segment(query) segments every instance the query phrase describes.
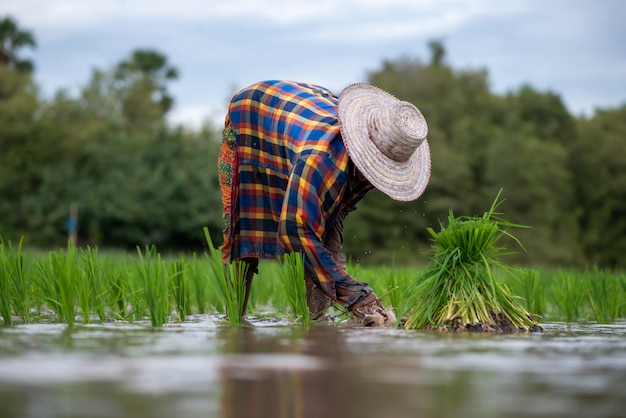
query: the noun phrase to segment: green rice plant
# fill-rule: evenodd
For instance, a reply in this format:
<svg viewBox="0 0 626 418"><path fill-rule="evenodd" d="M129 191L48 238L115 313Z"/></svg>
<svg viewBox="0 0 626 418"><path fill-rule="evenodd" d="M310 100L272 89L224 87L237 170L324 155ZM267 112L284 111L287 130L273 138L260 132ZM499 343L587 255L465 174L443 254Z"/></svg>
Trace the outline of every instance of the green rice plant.
<svg viewBox="0 0 626 418"><path fill-rule="evenodd" d="M547 310L546 296L539 272L533 269L520 269L519 275L509 276L511 279L509 283L514 294L521 296L520 304L527 310L540 317L544 316Z"/></svg>
<svg viewBox="0 0 626 418"><path fill-rule="evenodd" d="M448 219L448 226L441 224L441 231L437 233L431 228L427 228L433 240L431 262L408 289L408 294L402 306L402 315L406 317L405 328L412 329L471 330L496 331L531 330L537 325L530 314L519 303L504 283L495 279L495 270L506 271L515 270L500 263L500 257L509 253L499 241L504 237L509 237L521 246L521 243L504 228L521 226L501 220L494 219L495 210L499 205L500 190L489 211L484 213L482 217L454 217L451 210Z"/></svg>
<svg viewBox="0 0 626 418"><path fill-rule="evenodd" d="M189 283L190 291L190 298L195 301L197 312L200 314L205 314L210 309L211 303L210 299L211 291L208 286L208 267L205 260L199 260L196 253L193 253L190 261L188 261L186 271Z"/></svg>
<svg viewBox="0 0 626 418"><path fill-rule="evenodd" d="M246 276L248 265L244 262L234 262L229 264L228 267L223 264L221 252L214 247L209 233L208 228L204 227L204 232L209 251L206 255L213 275L213 280L217 283L220 299L231 325L236 328L242 324L243 308L245 298L246 282Z"/></svg>
<svg viewBox="0 0 626 418"><path fill-rule="evenodd" d="M562 319L569 323L577 322L582 319L583 308L587 297L583 283L583 277L581 273L572 271L568 272L558 271L555 279L554 279L550 288L550 294L559 314L559 319Z"/></svg>
<svg viewBox="0 0 626 418"><path fill-rule="evenodd" d="M280 281L285 298L288 302L292 316L295 322L299 322L306 327L311 326L311 320L306 295L305 272L303 255L297 252L285 253L282 260L281 267Z"/></svg>
<svg viewBox="0 0 626 418"><path fill-rule="evenodd" d="M81 266L82 264L80 279L81 284L79 287L78 298L84 324L90 321L90 313L95 314L102 321L106 320L105 308L108 304L107 298L109 285L106 279L106 272L103 260L98 257L98 250L88 246L86 249L81 251Z"/></svg>
<svg viewBox="0 0 626 418"><path fill-rule="evenodd" d="M22 321L26 323L30 321L30 305L32 301L32 286L26 266L26 261L22 250L23 236L15 247L9 242L8 247L8 251L3 250L4 254L2 263L11 279L10 282L10 293L9 295L14 314L19 317ZM4 246L0 240L0 246Z"/></svg>
<svg viewBox="0 0 626 418"><path fill-rule="evenodd" d="M403 290L410 286L409 279L414 270L401 269L394 267L393 262L391 267L385 266L381 266L373 268L362 269L361 276L358 280L368 283L376 292L383 305L389 308L399 308L403 302L404 298Z"/></svg>
<svg viewBox="0 0 626 418"><path fill-rule="evenodd" d="M260 260L259 269L259 273L251 293L251 306L257 309L261 308L270 309L276 312L282 312L289 309L289 302L286 300L280 278L282 273L282 263L277 260Z"/></svg>
<svg viewBox="0 0 626 418"><path fill-rule="evenodd" d="M121 273L121 279L125 309L123 313L123 319L133 321L140 321L150 316L148 302L145 293L144 275L141 271L143 263L140 257L135 256L128 254L125 257Z"/></svg>
<svg viewBox="0 0 626 418"><path fill-rule="evenodd" d="M80 317L82 318L82 323L85 324L90 322L90 314L92 306L92 301L91 290L87 281L87 277L82 269L82 265L78 268L82 271L77 275L77 279L75 285L75 291L77 303L79 310Z"/></svg>
<svg viewBox="0 0 626 418"><path fill-rule="evenodd" d="M174 298L175 309L177 313L179 322L184 322L187 315L191 314L189 299L189 287L187 277L185 273L185 265L184 261L180 260L178 261L173 261L169 267L169 274L172 284L172 291Z"/></svg>
<svg viewBox="0 0 626 418"><path fill-rule="evenodd" d="M619 317L621 308L625 303L621 284L618 276L613 275L607 272L601 271L596 268L584 282L584 288L588 298L590 307L597 323L613 323Z"/></svg>
<svg viewBox="0 0 626 418"><path fill-rule="evenodd" d="M45 304L56 313L59 321L67 323L68 327L73 327L75 322L77 292L76 292L79 275L78 253L71 241L68 241L67 251L49 252L47 257L39 260L38 265L39 267L36 282L37 287Z"/></svg>
<svg viewBox="0 0 626 418"><path fill-rule="evenodd" d="M111 312L119 319L123 319L125 315L127 303L126 297L128 285L125 279L126 275L123 274L122 269L118 269L112 270L106 269L109 284L108 288L109 292L108 298L109 302L108 306Z"/></svg>
<svg viewBox="0 0 626 418"><path fill-rule="evenodd" d="M626 273L622 273L618 275L618 279L621 289L621 301L619 315L618 313L619 318L626 318Z"/></svg>
<svg viewBox="0 0 626 418"><path fill-rule="evenodd" d="M160 327L168 321L169 309L169 282L165 266L161 258L154 245L146 247L144 256L139 246L137 249L138 254L137 271L137 275L140 280L142 291L142 295L147 306L152 327Z"/></svg>
<svg viewBox="0 0 626 418"><path fill-rule="evenodd" d="M13 280L8 267L9 263L9 253L13 251L6 250L4 242L0 239L0 316L2 316L4 324L9 326L13 324L12 315L11 297L10 296L12 292L12 280Z"/></svg>

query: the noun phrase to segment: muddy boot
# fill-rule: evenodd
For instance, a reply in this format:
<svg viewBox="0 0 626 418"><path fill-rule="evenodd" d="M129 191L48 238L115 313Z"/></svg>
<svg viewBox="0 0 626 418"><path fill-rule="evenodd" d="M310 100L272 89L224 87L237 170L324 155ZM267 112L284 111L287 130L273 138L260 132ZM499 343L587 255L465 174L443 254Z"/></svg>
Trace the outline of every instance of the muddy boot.
<svg viewBox="0 0 626 418"><path fill-rule="evenodd" d="M349 308L353 315L348 322L348 325L354 326L375 327L393 327L396 322L396 317L392 310L384 308L375 294L372 292L357 302Z"/></svg>
<svg viewBox="0 0 626 418"><path fill-rule="evenodd" d="M316 320L321 319L328 308L331 306L332 302L331 298L321 291L308 274L305 274L305 279L307 303L309 310L311 319Z"/></svg>

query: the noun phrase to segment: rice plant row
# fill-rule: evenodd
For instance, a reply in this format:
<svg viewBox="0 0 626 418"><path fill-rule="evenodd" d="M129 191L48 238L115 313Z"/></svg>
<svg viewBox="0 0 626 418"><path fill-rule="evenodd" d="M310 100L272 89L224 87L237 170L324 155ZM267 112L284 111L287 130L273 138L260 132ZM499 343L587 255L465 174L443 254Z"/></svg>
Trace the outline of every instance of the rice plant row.
<svg viewBox="0 0 626 418"><path fill-rule="evenodd" d="M113 321L149 321L155 327L172 322L180 322L195 314L223 315L235 327L241 323L240 315L226 315L237 310L236 289L229 303L229 290L224 287L225 277L233 279L243 276L236 265L226 270L212 245L202 254L187 254L176 257L162 257L154 246L138 249L136 254L104 253L95 248L77 248L69 244L66 248L42 254L25 252L21 243L3 242L0 238L0 322L7 326L19 323L42 322L60 322L68 324ZM610 323L626 319L626 273L597 270L538 269L520 269L516 275L494 272L494 279L508 288L517 302L543 322L587 322ZM288 316L294 323L308 325L303 302L303 287L298 287L303 268L300 257L292 257L286 263L267 261L262 263L250 297L248 313L254 315ZM369 283L378 293L387 307L402 307L408 296L407 291L420 275L424 269L390 266L368 267L353 263L347 268L358 280ZM399 318L405 313L399 308Z"/></svg>

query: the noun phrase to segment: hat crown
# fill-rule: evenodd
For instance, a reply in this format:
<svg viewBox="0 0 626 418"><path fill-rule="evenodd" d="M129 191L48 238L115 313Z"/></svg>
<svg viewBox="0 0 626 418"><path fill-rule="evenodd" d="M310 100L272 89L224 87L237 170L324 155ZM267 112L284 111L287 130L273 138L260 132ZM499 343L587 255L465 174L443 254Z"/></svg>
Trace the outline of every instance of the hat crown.
<svg viewBox="0 0 626 418"><path fill-rule="evenodd" d="M368 129L371 140L382 153L387 157L397 162L404 162L408 161L425 139L427 135L427 124L425 119L419 110L411 103L404 101L397 101L381 107L377 111L372 113L368 125Z"/></svg>

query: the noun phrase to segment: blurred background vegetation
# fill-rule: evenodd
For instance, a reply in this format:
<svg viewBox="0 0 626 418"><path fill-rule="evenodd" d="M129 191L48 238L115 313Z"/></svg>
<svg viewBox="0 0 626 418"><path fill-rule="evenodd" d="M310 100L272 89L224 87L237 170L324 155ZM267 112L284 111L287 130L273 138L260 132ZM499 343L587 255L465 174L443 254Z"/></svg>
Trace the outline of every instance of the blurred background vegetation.
<svg viewBox="0 0 626 418"><path fill-rule="evenodd" d="M515 263L552 266L595 266L621 269L626 263L626 107L596 110L593 115L571 115L557 92L539 91L528 84L504 95L492 93L487 69L452 69L447 63L444 43L436 40L429 42L430 58L402 57L382 63L379 69L368 74L368 81L418 106L427 119L433 163L430 186L419 200L409 203L394 202L374 190L346 221L345 247L354 262L406 264L425 260L430 243L426 227L438 228L451 209L455 215L476 215L488 210L499 189L503 188L502 218L531 228L511 231L525 245L526 252L510 243ZM221 127L209 124L197 130L171 124L165 119L174 102L167 86L179 77L175 64L157 50L136 49L111 68L95 68L77 95L59 90L53 98L43 98L33 77L37 64L22 58L26 50L36 47L36 37L9 17L0 18L0 236L6 241L24 239L25 245L47 249L65 245L68 238L68 218L72 204L78 209L77 244L122 249L152 244L165 251L197 251L205 244L202 227L207 225L215 243L221 243L221 205L216 168Z"/></svg>

